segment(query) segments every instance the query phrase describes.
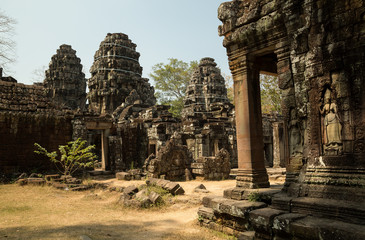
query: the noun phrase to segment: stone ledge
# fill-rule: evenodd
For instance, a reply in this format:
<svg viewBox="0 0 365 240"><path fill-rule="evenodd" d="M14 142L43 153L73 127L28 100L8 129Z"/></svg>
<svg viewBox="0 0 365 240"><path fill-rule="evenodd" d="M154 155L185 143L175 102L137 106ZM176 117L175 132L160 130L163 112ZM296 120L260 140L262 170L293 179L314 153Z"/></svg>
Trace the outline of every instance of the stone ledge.
<svg viewBox="0 0 365 240"><path fill-rule="evenodd" d="M319 217L325 217L338 220L357 224L361 224L365 225L365 207L363 204L346 201L334 200L326 199L308 198L302 197L304 198L296 198L291 201L291 211L300 213L309 214Z"/></svg>
<svg viewBox="0 0 365 240"><path fill-rule="evenodd" d="M203 203L204 207L213 209L215 211L222 214L227 214L236 217L245 218L249 212L256 209L263 208L267 206L265 203L261 202L252 202L245 200L237 201L239 200L232 200L221 197L209 196L203 198Z"/></svg>
<svg viewBox="0 0 365 240"><path fill-rule="evenodd" d="M237 187L233 188L224 190L224 197L228 199L241 200L248 200L250 195L250 194L257 193L267 198L271 198L276 194L280 193L281 191L281 189L263 188L254 189L250 189L244 188Z"/></svg>
<svg viewBox="0 0 365 240"><path fill-rule="evenodd" d="M344 240L348 239L355 240L361 240L365 239L365 225L352 224L340 221L335 221L331 219L319 218L309 216L302 219L300 219L290 224L290 231L292 236L299 239L313 239L334 240L332 239L340 240Z"/></svg>

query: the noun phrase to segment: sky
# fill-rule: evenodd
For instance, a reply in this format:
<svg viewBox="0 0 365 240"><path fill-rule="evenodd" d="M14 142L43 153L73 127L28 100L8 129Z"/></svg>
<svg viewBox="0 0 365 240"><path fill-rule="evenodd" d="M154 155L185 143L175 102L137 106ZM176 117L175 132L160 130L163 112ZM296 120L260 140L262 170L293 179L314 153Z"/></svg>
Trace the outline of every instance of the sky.
<svg viewBox="0 0 365 240"><path fill-rule="evenodd" d="M218 27L221 23L217 17L217 9L224 0L61 0L1 0L0 10L17 21L15 27L16 57L17 61L4 70L21 83L30 84L39 78L33 71L47 68L52 56L61 44L68 44L72 46L84 67L85 77L90 78L89 70L93 62L93 57L107 33L121 32L127 34L132 41L137 45L137 50L140 54L140 64L143 68L143 77L148 77L152 70L152 66L158 63L168 63L168 58L175 58L188 62L206 57L213 57L224 74L230 75L225 48L222 46L223 38L218 36Z"/></svg>

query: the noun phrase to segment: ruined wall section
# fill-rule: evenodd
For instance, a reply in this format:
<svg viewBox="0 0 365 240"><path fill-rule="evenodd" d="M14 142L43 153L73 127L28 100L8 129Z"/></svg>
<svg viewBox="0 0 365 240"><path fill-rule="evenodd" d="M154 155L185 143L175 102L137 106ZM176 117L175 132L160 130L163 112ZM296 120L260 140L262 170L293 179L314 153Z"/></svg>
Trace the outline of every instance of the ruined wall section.
<svg viewBox="0 0 365 240"><path fill-rule="evenodd" d="M55 110L46 93L45 89L41 86L20 84L15 82L10 82L0 81L0 154L1 158L0 163L0 172L6 174L14 173L24 171L53 169L53 165L45 158L34 153L34 143L36 142L48 149L49 151L53 151L57 149L59 144L64 144L71 140L72 130L71 119L73 114Z"/></svg>

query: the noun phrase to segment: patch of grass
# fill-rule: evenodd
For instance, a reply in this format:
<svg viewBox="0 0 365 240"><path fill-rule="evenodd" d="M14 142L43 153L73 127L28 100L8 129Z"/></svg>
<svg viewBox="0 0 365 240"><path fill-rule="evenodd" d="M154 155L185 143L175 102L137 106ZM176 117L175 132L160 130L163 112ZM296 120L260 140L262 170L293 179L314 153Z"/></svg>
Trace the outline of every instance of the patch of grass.
<svg viewBox="0 0 365 240"><path fill-rule="evenodd" d="M248 200L252 202L263 202L270 205L271 203L271 196L257 192L251 192L248 196Z"/></svg>
<svg viewBox="0 0 365 240"><path fill-rule="evenodd" d="M234 236L231 236L224 233L213 230L209 230L213 235L221 239L230 240L236 240L238 239Z"/></svg>
<svg viewBox="0 0 365 240"><path fill-rule="evenodd" d="M23 212L30 210L31 210L31 207L29 206L7 206L0 208L0 212L3 213L15 214Z"/></svg>
<svg viewBox="0 0 365 240"><path fill-rule="evenodd" d="M256 202L261 201L261 196L259 192L251 192L250 194L249 192L248 199L250 202Z"/></svg>

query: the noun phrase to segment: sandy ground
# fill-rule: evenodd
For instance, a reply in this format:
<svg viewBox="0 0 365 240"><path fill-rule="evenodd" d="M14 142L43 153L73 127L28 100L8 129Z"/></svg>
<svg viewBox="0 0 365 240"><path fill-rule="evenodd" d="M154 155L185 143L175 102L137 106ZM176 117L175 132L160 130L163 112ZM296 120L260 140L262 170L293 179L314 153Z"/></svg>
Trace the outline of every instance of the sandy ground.
<svg viewBox="0 0 365 240"><path fill-rule="evenodd" d="M199 227L197 223L197 211L204 196L212 194L222 196L223 190L235 186L235 180L213 181L199 181L195 180L187 182L178 182L185 189L185 195L173 198L173 204L158 208L141 210L126 208L117 204L120 193L100 190L81 192L74 192L59 190L49 187L18 186L14 184L8 185L0 185L0 239L80 239L84 234L94 240L99 239L197 239L227 239L227 237L212 231ZM114 179L99 180L114 186L144 185L145 181L119 181ZM197 193L192 190L202 182L211 193Z"/></svg>

